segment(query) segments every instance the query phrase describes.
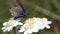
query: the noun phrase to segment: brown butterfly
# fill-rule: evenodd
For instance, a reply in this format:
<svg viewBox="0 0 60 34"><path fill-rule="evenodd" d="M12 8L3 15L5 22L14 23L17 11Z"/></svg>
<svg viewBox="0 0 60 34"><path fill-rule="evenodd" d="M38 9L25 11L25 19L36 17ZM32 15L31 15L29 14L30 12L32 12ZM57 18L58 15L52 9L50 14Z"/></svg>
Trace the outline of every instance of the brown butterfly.
<svg viewBox="0 0 60 34"><path fill-rule="evenodd" d="M11 14L11 15L15 17L14 19L16 19L20 17L26 16L27 14L27 12L26 12L21 4L22 3L19 3L15 0L14 0L13 4L10 10Z"/></svg>

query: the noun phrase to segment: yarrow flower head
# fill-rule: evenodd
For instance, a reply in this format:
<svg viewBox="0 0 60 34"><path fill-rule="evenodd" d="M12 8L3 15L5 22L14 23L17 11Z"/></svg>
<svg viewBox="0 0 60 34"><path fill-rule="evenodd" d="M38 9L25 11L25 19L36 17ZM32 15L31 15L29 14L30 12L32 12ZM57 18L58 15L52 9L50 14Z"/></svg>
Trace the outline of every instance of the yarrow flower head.
<svg viewBox="0 0 60 34"><path fill-rule="evenodd" d="M8 32L12 30L14 26L15 27L19 25L23 25L24 24L16 20L12 19L11 18L8 22L4 22L3 25L5 27L2 27L3 32L8 31Z"/></svg>
<svg viewBox="0 0 60 34"><path fill-rule="evenodd" d="M20 32L25 32L22 34L32 34L34 32L38 32L39 30L43 30L45 27L49 29L51 27L47 24L51 24L51 21L47 21L49 20L47 18L43 18L33 17L35 18L30 18L26 20L24 25L22 26L21 27L19 31Z"/></svg>

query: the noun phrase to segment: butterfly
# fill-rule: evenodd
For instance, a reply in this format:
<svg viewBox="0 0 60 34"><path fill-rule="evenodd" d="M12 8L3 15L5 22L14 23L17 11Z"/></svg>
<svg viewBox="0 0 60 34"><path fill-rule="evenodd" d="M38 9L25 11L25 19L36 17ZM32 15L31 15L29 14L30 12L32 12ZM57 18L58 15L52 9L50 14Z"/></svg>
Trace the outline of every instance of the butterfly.
<svg viewBox="0 0 60 34"><path fill-rule="evenodd" d="M24 9L21 3L19 3L15 0L14 0L13 4L11 8L12 9L9 9L11 13L12 16L15 17L14 19L18 19L17 18L27 16L27 13Z"/></svg>

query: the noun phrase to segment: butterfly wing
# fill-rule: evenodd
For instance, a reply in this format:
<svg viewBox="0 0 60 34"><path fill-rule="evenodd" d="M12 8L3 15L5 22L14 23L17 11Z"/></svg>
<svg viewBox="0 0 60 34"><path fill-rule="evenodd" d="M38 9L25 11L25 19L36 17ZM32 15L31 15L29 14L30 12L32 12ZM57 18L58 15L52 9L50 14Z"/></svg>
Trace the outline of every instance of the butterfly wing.
<svg viewBox="0 0 60 34"><path fill-rule="evenodd" d="M17 17L22 17L27 15L27 14L22 5L21 6L21 2L20 4L16 1L14 0L14 2L10 10L12 16Z"/></svg>

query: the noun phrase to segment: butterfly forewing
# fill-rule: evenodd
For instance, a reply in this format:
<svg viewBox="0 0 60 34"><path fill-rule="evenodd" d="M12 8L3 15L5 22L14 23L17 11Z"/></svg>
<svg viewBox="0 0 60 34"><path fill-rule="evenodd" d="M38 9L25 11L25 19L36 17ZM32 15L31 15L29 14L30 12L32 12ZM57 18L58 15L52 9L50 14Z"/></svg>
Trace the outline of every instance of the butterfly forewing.
<svg viewBox="0 0 60 34"><path fill-rule="evenodd" d="M10 10L12 16L17 17L21 17L26 15L26 13L22 5L21 6L21 2L20 4L16 1L15 0Z"/></svg>

